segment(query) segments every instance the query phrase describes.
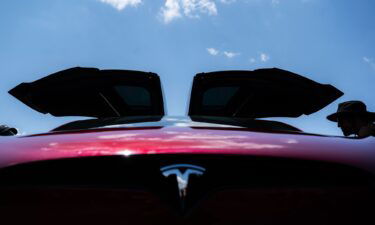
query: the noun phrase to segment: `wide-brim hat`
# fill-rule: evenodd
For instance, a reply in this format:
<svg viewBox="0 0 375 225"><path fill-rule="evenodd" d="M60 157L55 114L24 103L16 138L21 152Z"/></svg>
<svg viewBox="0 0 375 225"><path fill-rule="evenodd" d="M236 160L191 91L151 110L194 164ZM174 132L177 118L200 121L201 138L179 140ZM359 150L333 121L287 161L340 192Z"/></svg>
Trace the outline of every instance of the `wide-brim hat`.
<svg viewBox="0 0 375 225"><path fill-rule="evenodd" d="M366 106L363 102L359 101L349 101L341 103L338 106L337 112L327 116L327 119L333 122L337 122L339 116L350 115L360 116L367 117L365 118L372 120L370 121L375 121L375 113L367 111L367 107Z"/></svg>

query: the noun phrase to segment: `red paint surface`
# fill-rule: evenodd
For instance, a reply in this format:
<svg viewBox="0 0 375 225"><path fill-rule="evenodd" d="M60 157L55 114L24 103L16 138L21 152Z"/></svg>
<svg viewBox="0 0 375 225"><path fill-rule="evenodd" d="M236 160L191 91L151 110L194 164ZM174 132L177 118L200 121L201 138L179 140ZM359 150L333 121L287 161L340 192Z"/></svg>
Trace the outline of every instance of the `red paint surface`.
<svg viewBox="0 0 375 225"><path fill-rule="evenodd" d="M240 129L211 129L183 127L166 127L162 128L133 128L103 129L75 132L53 133L19 137L5 137L0 139L0 168L21 163L42 160L77 157L113 155L120 155L129 156L139 154L234 154L287 157L340 162L366 169L375 173L375 138L371 137L364 139L350 139L346 138L291 134L284 134L257 132Z"/></svg>

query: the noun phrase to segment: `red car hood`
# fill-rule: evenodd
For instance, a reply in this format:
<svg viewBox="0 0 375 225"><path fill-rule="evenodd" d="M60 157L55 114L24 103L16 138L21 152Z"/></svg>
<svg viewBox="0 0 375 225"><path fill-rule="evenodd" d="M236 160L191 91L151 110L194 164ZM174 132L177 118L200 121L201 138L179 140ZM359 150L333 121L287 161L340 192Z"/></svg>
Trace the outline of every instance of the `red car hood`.
<svg viewBox="0 0 375 225"><path fill-rule="evenodd" d="M25 136L2 138L0 148L0 168L22 163L41 160L95 156L120 155L126 156L148 154L222 154L253 155L329 161L350 165L364 169L375 174L375 138L355 139L338 137L294 134L255 132L244 129L223 129L180 127L151 127L149 128L123 128L99 129L83 131L49 133Z"/></svg>

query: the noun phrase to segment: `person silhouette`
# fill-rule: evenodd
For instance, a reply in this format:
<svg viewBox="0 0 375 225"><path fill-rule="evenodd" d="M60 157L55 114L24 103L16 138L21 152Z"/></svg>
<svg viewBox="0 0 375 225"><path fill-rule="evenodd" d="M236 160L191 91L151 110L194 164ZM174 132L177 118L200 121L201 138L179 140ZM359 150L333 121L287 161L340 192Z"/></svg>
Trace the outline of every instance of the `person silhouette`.
<svg viewBox="0 0 375 225"><path fill-rule="evenodd" d="M339 104L338 107L337 112L327 116L327 119L333 122L337 122L338 125L341 129L344 135L347 136L354 135L360 138L371 136L375 136L375 127L374 123L375 119L375 113L367 111L367 107L363 102L359 101L347 101Z"/></svg>

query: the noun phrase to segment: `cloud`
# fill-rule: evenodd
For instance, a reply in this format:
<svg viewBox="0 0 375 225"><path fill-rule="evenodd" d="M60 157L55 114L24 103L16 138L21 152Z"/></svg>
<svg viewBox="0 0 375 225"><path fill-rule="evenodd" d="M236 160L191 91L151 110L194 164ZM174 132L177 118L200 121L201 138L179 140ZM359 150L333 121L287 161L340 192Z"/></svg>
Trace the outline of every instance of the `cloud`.
<svg viewBox="0 0 375 225"><path fill-rule="evenodd" d="M208 48L206 49L209 54L213 56L223 55L224 56L228 58L233 58L240 55L241 54L237 52L227 51L223 51L221 54L221 51L217 49L213 48Z"/></svg>
<svg viewBox="0 0 375 225"><path fill-rule="evenodd" d="M191 17L199 17L197 13L197 12L209 14L207 15L217 15L217 11L216 4L211 0L181 0L185 15Z"/></svg>
<svg viewBox="0 0 375 225"><path fill-rule="evenodd" d="M211 55L215 56L219 54L220 53L219 50L218 50L214 48L207 48L208 53Z"/></svg>
<svg viewBox="0 0 375 225"><path fill-rule="evenodd" d="M220 2L226 4L230 4L236 2L236 0L220 0Z"/></svg>
<svg viewBox="0 0 375 225"><path fill-rule="evenodd" d="M260 53L260 57L259 55L260 59L260 61L265 62L269 61L270 60L270 56L268 54L264 53Z"/></svg>
<svg viewBox="0 0 375 225"><path fill-rule="evenodd" d="M228 58L232 58L238 56L240 53L231 52L225 51L222 53Z"/></svg>
<svg viewBox="0 0 375 225"><path fill-rule="evenodd" d="M251 64L259 62L263 62L264 63L270 60L270 56L268 54L264 53L259 53L259 56L257 57L253 57L249 58L249 63Z"/></svg>
<svg viewBox="0 0 375 225"><path fill-rule="evenodd" d="M212 0L166 0L164 5L160 10L162 18L165 23L168 23L175 19L182 17L182 15L184 15L191 18L199 18L200 13L201 14L206 14L211 16L213 15L217 15L217 10L215 2Z"/></svg>
<svg viewBox="0 0 375 225"><path fill-rule="evenodd" d="M180 9L180 5L178 0L166 0L165 5L165 6L161 8L161 12L163 19L165 23L168 23L177 18L181 17Z"/></svg>
<svg viewBox="0 0 375 225"><path fill-rule="evenodd" d="M375 61L371 58L364 56L363 59L363 61L369 65L370 65L371 68L375 70Z"/></svg>
<svg viewBox="0 0 375 225"><path fill-rule="evenodd" d="M142 3L142 0L100 0L100 2L108 4L120 11L129 6L135 7Z"/></svg>

